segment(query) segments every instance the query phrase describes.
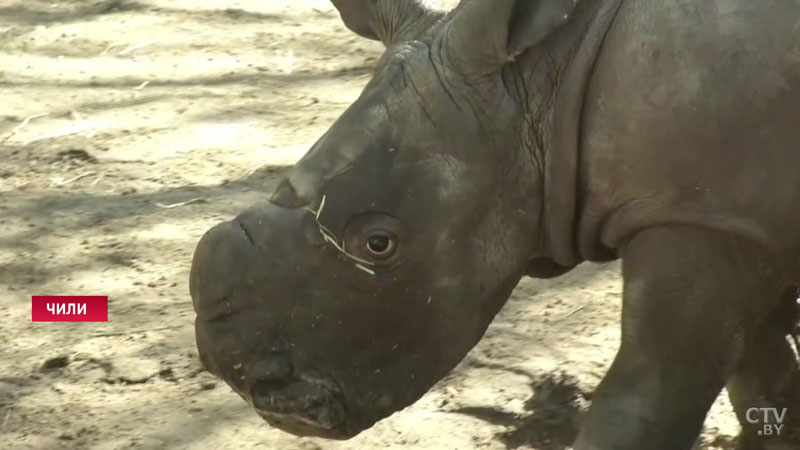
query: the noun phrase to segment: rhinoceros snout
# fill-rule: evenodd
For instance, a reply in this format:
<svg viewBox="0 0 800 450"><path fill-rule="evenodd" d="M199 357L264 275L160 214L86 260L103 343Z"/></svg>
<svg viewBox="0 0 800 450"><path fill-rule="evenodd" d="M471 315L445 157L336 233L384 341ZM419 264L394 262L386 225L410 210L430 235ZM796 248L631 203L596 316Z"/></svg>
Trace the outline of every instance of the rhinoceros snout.
<svg viewBox="0 0 800 450"><path fill-rule="evenodd" d="M247 267L255 262L257 253L250 238L238 222L226 222L213 227L201 239L196 248L190 274L190 291L196 313L204 320L211 320L234 312L234 306L229 299L230 294L240 286L242 277Z"/></svg>
<svg viewBox="0 0 800 450"><path fill-rule="evenodd" d="M245 291L257 283L265 282L276 288L284 277L286 268L285 261L298 251L298 238L307 243L307 239L299 230L309 212L302 209L288 209L269 205L247 211L231 221L218 224L207 232L198 243L194 254L190 276L190 291L196 313L202 320L212 320L244 310L249 307Z"/></svg>

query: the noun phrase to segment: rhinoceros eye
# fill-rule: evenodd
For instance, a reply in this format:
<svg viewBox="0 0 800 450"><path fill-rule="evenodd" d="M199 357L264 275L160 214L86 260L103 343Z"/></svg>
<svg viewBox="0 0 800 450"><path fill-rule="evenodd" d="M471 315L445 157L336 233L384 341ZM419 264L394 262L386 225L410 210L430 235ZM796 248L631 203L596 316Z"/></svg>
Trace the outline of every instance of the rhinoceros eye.
<svg viewBox="0 0 800 450"><path fill-rule="evenodd" d="M394 253L396 246L396 238L390 233L383 231L374 231L367 237L365 246L368 254L373 257L378 258L388 258Z"/></svg>
<svg viewBox="0 0 800 450"><path fill-rule="evenodd" d="M342 247L348 252L353 251L352 255L363 259L374 264L373 270L380 268L396 267L403 262L403 246L408 246L411 241L408 230L401 221L387 214L370 212L357 215L346 224L342 237Z"/></svg>

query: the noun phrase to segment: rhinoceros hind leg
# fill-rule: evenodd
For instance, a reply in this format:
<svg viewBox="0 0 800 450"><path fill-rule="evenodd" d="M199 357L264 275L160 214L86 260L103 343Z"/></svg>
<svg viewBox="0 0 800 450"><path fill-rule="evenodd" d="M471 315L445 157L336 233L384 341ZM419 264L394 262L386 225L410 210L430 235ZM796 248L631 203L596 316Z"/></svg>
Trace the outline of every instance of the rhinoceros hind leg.
<svg viewBox="0 0 800 450"><path fill-rule="evenodd" d="M739 450L779 450L800 449L800 360L798 360L797 335L800 310L797 299L800 292L796 287L785 290L777 307L764 321L751 344L744 352L739 366L727 385L730 398L742 427L739 442ZM765 428L764 411L752 408L775 408L779 416L785 410L781 425L772 412L768 413L770 425Z"/></svg>

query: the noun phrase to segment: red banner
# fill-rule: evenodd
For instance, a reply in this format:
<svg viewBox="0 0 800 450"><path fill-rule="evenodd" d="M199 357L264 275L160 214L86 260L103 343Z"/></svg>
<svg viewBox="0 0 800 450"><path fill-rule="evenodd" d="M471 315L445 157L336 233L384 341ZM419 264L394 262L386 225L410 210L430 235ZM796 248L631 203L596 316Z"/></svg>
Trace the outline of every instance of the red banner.
<svg viewBox="0 0 800 450"><path fill-rule="evenodd" d="M32 296L32 322L108 322L108 296Z"/></svg>

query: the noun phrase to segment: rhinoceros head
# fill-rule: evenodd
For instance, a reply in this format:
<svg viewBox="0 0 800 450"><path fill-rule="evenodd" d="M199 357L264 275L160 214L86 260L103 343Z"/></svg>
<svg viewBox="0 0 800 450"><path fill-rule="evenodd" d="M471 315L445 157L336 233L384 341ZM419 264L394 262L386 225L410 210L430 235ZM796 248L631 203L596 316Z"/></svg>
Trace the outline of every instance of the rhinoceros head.
<svg viewBox="0 0 800 450"><path fill-rule="evenodd" d="M348 27L362 36L382 40L388 48L363 93L290 171L267 202L207 231L195 251L190 284L195 309L197 346L204 366L229 384L272 425L298 435L348 438L416 400L458 363L481 336L518 281L539 244L541 163L520 140L520 128L528 126L518 100L506 87L502 69L517 54L540 41L565 19L567 1L476 0L463 4L448 17L407 0L345 1L334 1Z"/></svg>

